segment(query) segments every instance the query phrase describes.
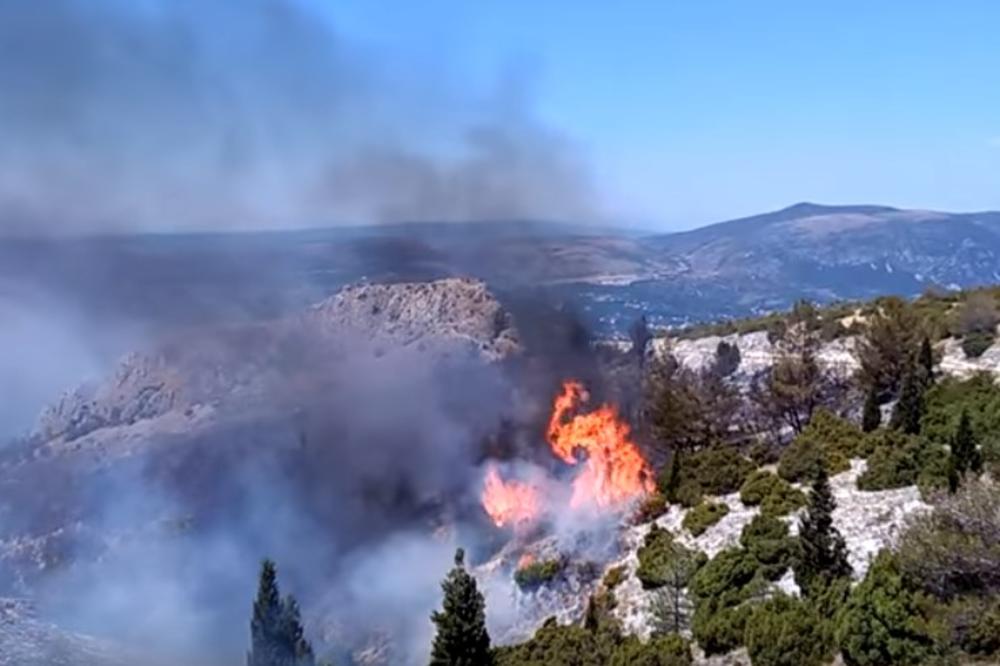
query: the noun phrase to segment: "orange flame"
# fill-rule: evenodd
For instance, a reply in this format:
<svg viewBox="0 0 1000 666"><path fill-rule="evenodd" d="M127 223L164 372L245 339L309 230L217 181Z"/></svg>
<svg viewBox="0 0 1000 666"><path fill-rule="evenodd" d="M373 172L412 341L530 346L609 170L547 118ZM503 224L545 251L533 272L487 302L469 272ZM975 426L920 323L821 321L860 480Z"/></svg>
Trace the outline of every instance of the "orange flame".
<svg viewBox="0 0 1000 666"><path fill-rule="evenodd" d="M532 522L539 514L539 499L537 489L531 485L515 481L505 482L500 476L495 466L490 466L487 472L481 498L483 506L496 526L501 527L508 525L521 525Z"/></svg>
<svg viewBox="0 0 1000 666"><path fill-rule="evenodd" d="M554 454L570 465L578 464L577 452L582 451L586 457L584 468L574 481L570 505L574 508L590 504L602 507L618 506L654 489L652 475L636 444L630 440L630 428L620 417L615 408L608 404L602 405L595 411L583 414L571 415L573 410L590 399L581 382L571 380L563 383L562 392L555 399L547 433L547 437Z"/></svg>

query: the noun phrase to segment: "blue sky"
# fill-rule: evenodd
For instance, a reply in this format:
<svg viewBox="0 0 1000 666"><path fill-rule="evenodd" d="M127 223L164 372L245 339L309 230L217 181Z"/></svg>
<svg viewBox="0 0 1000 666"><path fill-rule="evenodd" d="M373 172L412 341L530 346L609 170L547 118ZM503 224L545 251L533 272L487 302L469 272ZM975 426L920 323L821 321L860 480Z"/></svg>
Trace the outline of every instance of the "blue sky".
<svg viewBox="0 0 1000 666"><path fill-rule="evenodd" d="M872 203L951 210L1000 209L1000 2L723 2L719 1L529 2L408 2L311 0L330 16L339 33L403 67L415 65L486 89L507 71L526 78L537 114L581 144L608 199L627 216L663 227L680 228L773 209L804 200L832 203Z"/></svg>

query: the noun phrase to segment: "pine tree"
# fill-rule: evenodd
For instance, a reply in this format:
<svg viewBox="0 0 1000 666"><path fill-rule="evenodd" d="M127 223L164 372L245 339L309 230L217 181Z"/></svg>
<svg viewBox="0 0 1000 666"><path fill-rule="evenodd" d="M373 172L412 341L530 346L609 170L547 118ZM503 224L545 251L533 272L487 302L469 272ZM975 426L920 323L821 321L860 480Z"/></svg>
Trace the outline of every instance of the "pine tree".
<svg viewBox="0 0 1000 666"><path fill-rule="evenodd" d="M955 433L951 442L951 458L954 470L960 478L967 472L978 473L982 471L982 459L967 410L963 410Z"/></svg>
<svg viewBox="0 0 1000 666"><path fill-rule="evenodd" d="M277 573L274 561L264 560L259 578L258 593L253 605L251 625L251 650L247 656L247 666L312 666L315 662L311 646L305 639L297 603L291 595L282 600L277 582Z"/></svg>
<svg viewBox="0 0 1000 666"><path fill-rule="evenodd" d="M922 340L917 359L920 368L922 372L924 381L928 385L932 384L934 380L934 356L932 347L929 338L925 335Z"/></svg>
<svg viewBox="0 0 1000 666"><path fill-rule="evenodd" d="M881 424L882 415L878 399L877 391L872 387L867 393L863 408L862 421L862 428L863 432L871 432L878 428Z"/></svg>
<svg viewBox="0 0 1000 666"><path fill-rule="evenodd" d="M435 611L431 616L437 630L432 647L431 666L488 666L493 663L489 637L485 624L485 601L478 589L475 579L464 569L464 552L460 547L455 554L455 565L442 584L444 597L442 611Z"/></svg>
<svg viewBox="0 0 1000 666"><path fill-rule="evenodd" d="M920 594L904 576L894 555L882 550L871 565L863 581L851 591L838 619L836 638L845 663L851 666L898 666L929 663L928 659L938 651L926 616L927 604L921 603Z"/></svg>
<svg viewBox="0 0 1000 666"><path fill-rule="evenodd" d="M890 424L894 428L908 434L919 434L924 408L924 384L913 367L909 369L904 376L899 399L893 412Z"/></svg>
<svg viewBox="0 0 1000 666"><path fill-rule="evenodd" d="M836 506L825 466L821 460L817 466L806 513L799 523L799 553L794 569L795 581L804 594L811 595L822 591L830 581L851 575L851 567L848 561L845 541L833 524L832 514Z"/></svg>
<svg viewBox="0 0 1000 666"><path fill-rule="evenodd" d="M681 479L681 451L676 447L671 457L671 461L668 473L662 484L662 489L665 499L670 503L677 503L678 489Z"/></svg>

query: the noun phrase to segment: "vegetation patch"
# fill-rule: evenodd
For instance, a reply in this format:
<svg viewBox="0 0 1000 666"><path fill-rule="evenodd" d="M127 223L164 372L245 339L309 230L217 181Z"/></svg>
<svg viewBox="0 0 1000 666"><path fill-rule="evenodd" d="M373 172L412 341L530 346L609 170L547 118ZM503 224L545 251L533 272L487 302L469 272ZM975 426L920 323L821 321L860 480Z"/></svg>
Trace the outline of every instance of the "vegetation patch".
<svg viewBox="0 0 1000 666"><path fill-rule="evenodd" d="M867 468L858 478L857 485L860 490L869 491L885 490L915 485L919 485L926 490L947 488L949 484L949 464L947 450L919 436L908 435L892 430L882 430L874 433L875 448L868 460Z"/></svg>
<svg viewBox="0 0 1000 666"><path fill-rule="evenodd" d="M768 471L758 470L751 475L740 489L740 499L747 506L761 506L761 513L773 517L784 516L804 506L806 502L805 494L780 477Z"/></svg>
<svg viewBox="0 0 1000 666"><path fill-rule="evenodd" d="M656 589L669 584L676 584L683 588L707 560L705 554L688 548L676 541L670 532L654 524L651 528L637 554L639 562L636 575L644 589Z"/></svg>
<svg viewBox="0 0 1000 666"><path fill-rule="evenodd" d="M520 567L514 572L514 579L519 588L526 591L536 589L553 581L563 572L566 562L560 558L538 560Z"/></svg>
<svg viewBox="0 0 1000 666"><path fill-rule="evenodd" d="M609 590L613 590L625 580L626 576L626 567L623 565L619 565L609 569L605 574L602 580L602 583L605 588Z"/></svg>
<svg viewBox="0 0 1000 666"><path fill-rule="evenodd" d="M780 593L752 609L745 631L745 643L753 666L817 666L828 663L833 655L833 628L829 620L820 616L813 605L803 600Z"/></svg>
<svg viewBox="0 0 1000 666"><path fill-rule="evenodd" d="M846 663L852 666L901 666L922 664L942 653L928 614L929 605L919 591L904 576L895 557L887 551L883 551L874 561L863 581L851 591L838 622L836 637Z"/></svg>
<svg viewBox="0 0 1000 666"><path fill-rule="evenodd" d="M747 478L755 468L755 464L739 453L735 448L717 445L680 457L678 465L671 464L662 473L660 479L661 492L684 506L697 506L705 495L724 495L738 491Z"/></svg>
<svg viewBox="0 0 1000 666"><path fill-rule="evenodd" d="M730 512L727 504L720 502L712 502L704 501L688 511L683 520L682 525L686 529L695 537L699 536L705 532L708 528L717 523Z"/></svg>
<svg viewBox="0 0 1000 666"><path fill-rule="evenodd" d="M796 540L790 536L788 525L783 521L777 518L760 514L742 529L740 544L758 563L762 575L769 580L777 580L792 565L796 550Z"/></svg>
<svg viewBox="0 0 1000 666"><path fill-rule="evenodd" d="M806 481L814 472L822 461L831 475L850 470L850 460L841 453L828 447L813 437L804 437L800 435L784 450L779 460L778 473L783 479L792 482Z"/></svg>

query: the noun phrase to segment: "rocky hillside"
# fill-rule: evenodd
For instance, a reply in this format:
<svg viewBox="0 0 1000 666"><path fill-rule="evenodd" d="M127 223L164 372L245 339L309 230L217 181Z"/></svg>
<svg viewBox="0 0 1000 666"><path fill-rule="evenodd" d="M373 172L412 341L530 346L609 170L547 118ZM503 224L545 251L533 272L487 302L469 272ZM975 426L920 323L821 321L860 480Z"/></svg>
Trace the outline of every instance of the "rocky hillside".
<svg viewBox="0 0 1000 666"><path fill-rule="evenodd" d="M88 636L65 631L36 618L30 604L22 600L0 598L0 666L125 666L136 663L137 655L129 652L120 646ZM144 656L142 663L150 663Z"/></svg>
<svg viewBox="0 0 1000 666"><path fill-rule="evenodd" d="M74 389L44 411L35 432L42 441L70 442L98 430L139 425L158 418L169 430L177 420L196 420L224 406L253 404L266 393L301 389L322 379L313 375L322 364L353 355L390 356L412 350L440 357L457 354L477 356L488 362L504 358L519 350L518 336L508 315L481 281L455 278L433 282L350 286L299 314L272 321L191 331L155 345L151 350L127 355L106 380Z"/></svg>

